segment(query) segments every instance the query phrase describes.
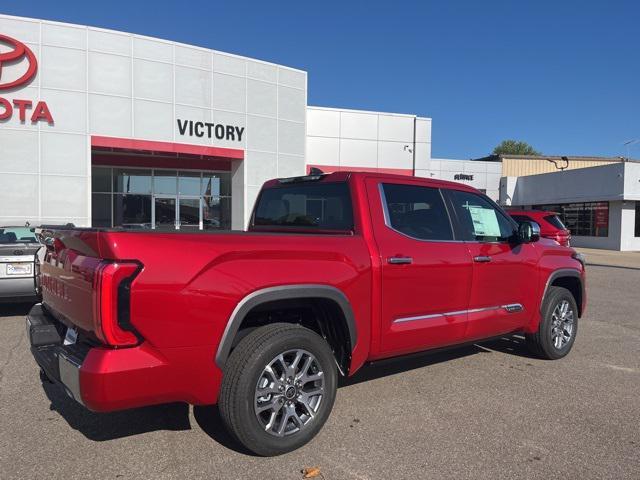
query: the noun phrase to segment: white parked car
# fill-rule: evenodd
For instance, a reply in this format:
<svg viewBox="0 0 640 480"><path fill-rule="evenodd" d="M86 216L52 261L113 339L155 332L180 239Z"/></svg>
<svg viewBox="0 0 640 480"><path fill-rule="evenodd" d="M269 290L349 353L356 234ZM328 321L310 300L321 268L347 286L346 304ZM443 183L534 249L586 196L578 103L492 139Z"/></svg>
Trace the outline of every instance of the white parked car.
<svg viewBox="0 0 640 480"><path fill-rule="evenodd" d="M0 230L0 302L36 302L38 297L35 287L34 274L35 267L34 262L35 254L40 246L35 233L35 229L27 226L2 226Z"/></svg>

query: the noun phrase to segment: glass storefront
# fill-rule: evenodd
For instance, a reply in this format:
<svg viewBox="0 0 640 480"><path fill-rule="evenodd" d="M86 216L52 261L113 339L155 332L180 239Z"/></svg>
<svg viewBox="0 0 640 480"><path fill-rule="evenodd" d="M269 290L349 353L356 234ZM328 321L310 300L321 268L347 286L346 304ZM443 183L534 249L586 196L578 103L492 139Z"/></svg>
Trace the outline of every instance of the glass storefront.
<svg viewBox="0 0 640 480"><path fill-rule="evenodd" d="M609 202L584 202L582 203L552 204L550 205L539 205L532 207L535 209L557 212L565 226L570 230L572 235L579 236L608 237L609 211Z"/></svg>
<svg viewBox="0 0 640 480"><path fill-rule="evenodd" d="M92 170L92 227L116 227L131 228L201 230L214 229L221 230L230 229L231 221L230 172L180 171L163 169L117 168L94 166Z"/></svg>

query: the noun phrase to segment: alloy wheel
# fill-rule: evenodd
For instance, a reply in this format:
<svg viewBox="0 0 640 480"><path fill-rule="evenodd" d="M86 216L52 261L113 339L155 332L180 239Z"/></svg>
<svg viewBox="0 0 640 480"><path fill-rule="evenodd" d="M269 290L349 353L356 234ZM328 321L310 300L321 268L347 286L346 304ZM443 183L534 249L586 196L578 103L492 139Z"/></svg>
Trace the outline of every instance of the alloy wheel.
<svg viewBox="0 0 640 480"><path fill-rule="evenodd" d="M567 300L563 300L557 304L552 313L551 332L552 341L554 346L558 351L564 348L571 339L573 334L575 317L570 304Z"/></svg>
<svg viewBox="0 0 640 480"><path fill-rule="evenodd" d="M257 419L266 432L275 436L280 437L293 434L307 428L319 411L324 395L324 373L320 364L313 354L303 349L294 349L282 353L274 358L266 365L258 379L255 390L254 409Z"/></svg>

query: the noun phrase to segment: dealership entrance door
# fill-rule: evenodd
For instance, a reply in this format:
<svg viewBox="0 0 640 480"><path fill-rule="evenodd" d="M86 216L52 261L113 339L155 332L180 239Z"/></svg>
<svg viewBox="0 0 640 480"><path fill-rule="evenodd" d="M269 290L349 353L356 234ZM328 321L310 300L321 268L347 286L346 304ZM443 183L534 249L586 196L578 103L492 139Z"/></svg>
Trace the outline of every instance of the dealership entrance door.
<svg viewBox="0 0 640 480"><path fill-rule="evenodd" d="M235 196L240 196L239 204L243 205L243 186L234 176L242 164L245 153L241 150L201 145L189 145L164 142L91 136L91 226L96 227L110 227L130 229L145 229L166 231L229 230L232 225L232 176ZM238 211L243 214L236 203L233 210L235 227L244 220L238 221Z"/></svg>
<svg viewBox="0 0 640 480"><path fill-rule="evenodd" d="M174 229L193 230L203 230L202 205L202 201L201 197L182 197L167 195L154 195L151 214L151 228L158 230L170 230Z"/></svg>
<svg viewBox="0 0 640 480"><path fill-rule="evenodd" d="M217 229L231 229L231 181L230 172L218 171L202 171L128 167L120 168L96 165L92 167L92 226L97 227L115 227L135 229L174 230L180 229L189 231Z"/></svg>

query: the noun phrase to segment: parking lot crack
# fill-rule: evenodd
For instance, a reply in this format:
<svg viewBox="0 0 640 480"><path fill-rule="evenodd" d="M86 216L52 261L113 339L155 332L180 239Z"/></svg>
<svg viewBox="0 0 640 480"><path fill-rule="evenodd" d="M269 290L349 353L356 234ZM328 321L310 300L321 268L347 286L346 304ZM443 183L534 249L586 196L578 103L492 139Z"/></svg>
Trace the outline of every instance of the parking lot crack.
<svg viewBox="0 0 640 480"><path fill-rule="evenodd" d="M21 346L22 342L25 337L25 332L23 331L14 345L10 348L6 358L2 365L0 367L0 383L1 385L4 378L5 369L11 361L17 349Z"/></svg>

